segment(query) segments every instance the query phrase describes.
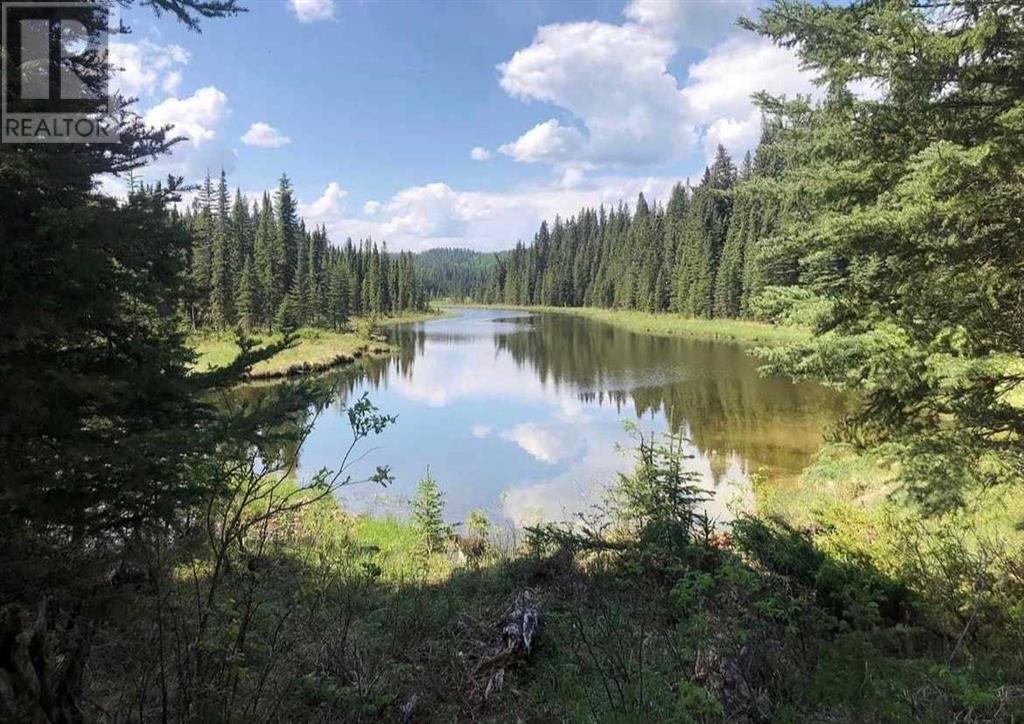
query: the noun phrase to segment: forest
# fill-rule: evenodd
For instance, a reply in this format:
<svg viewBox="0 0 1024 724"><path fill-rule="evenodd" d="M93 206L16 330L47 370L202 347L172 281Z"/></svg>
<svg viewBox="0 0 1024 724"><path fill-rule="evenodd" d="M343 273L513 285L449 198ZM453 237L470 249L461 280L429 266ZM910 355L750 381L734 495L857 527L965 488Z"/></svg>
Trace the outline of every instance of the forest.
<svg viewBox="0 0 1024 724"><path fill-rule="evenodd" d="M195 199L182 214L171 208L171 220L188 239L188 286L183 301L188 318L195 329L230 330L238 327L245 331L292 329L307 326L341 329L353 315L382 315L426 308L426 296L419 284L411 253L389 254L386 243L380 247L370 239L355 244L348 238L342 246L331 243L324 227L308 230L297 214L297 205L288 176L282 175L273 198L267 193L251 205L238 189L232 199L227 188L226 174L222 171L216 189L208 175Z"/></svg>
<svg viewBox="0 0 1024 724"><path fill-rule="evenodd" d="M393 253L381 242L341 240L302 222L289 177L258 200L228 191L227 174L193 185L174 175L111 196L100 179L131 178L183 142L169 125L148 125L130 98L116 102L120 143L0 143L0 453L7 462L0 499L0 722L660 721L1013 722L1024 717L1024 155L1024 4L1019 0L853 0L846 4L773 0L737 21L746 33L792 51L821 84L820 98L755 95L765 129L756 150L737 165L722 146L697 185L679 184L664 204L644 199L543 222L532 242L492 256L455 249ZM347 374L290 375L274 384L246 384L253 367L295 349L298 327L317 336L370 318L360 354L375 340L378 318L424 307L437 296L501 305L608 308L667 320L745 317L789 327L751 353L776 384L815 383L814 400L836 390L848 394L816 460L790 487L751 474L751 505L721 525L708 516L684 426L659 436L632 425L629 468L610 478L599 506L570 520L549 520L504 534L481 510L450 520L444 484L428 466L402 518L347 510L337 496L355 488L388 493L397 481L387 458L367 458L385 434L440 435L437 422L404 434L400 416L373 401L380 382L422 369L427 335L400 329L412 343L379 360L348 360L370 383L362 394ZM611 402L626 407L623 368L648 370L667 343L653 334L643 344L609 326L587 332L557 316L524 338L507 319L461 380L464 388L492 379L499 354L557 384L577 384L581 394L557 413L572 426L594 380L610 380ZM682 376L667 395L647 375L630 399L640 415L675 404L689 423L713 422L695 442L704 449L748 446L716 438L714 424L730 413L739 428L756 431L778 396L762 397L753 375L743 386ZM239 0L118 0L155 24L188 30L242 22ZM205 333L232 336L230 360L200 368L194 338ZM75 55L75 74L97 88L114 72L107 57ZM106 3L94 3L77 17L90 34L106 28ZM300 468L301 457L317 446L333 455L331 465ZM453 400L405 387L438 416ZM344 434L313 435L317 420L332 413ZM696 345L705 370L721 366L722 350ZM438 346L447 354L466 330L448 330ZM786 447L769 443L781 467Z"/></svg>
<svg viewBox="0 0 1024 724"><path fill-rule="evenodd" d="M490 279L492 271L500 254L488 254L468 249L450 248L436 248L415 254L414 261L418 276L428 297L436 299L448 299L462 301L469 299L485 300L483 291Z"/></svg>
<svg viewBox="0 0 1024 724"><path fill-rule="evenodd" d="M774 247L767 243L779 230L786 200L780 185L784 157L775 138L780 131L769 124L753 156L748 153L738 169L723 146L719 146L714 160L694 189L677 183L665 205L650 204L641 193L632 212L624 203L613 209L581 209L575 217L543 222L531 245L518 244L507 257L498 259L489 282L474 289L480 301L518 305L591 306L677 312L692 316L713 317L753 316L758 295L768 286L791 286L798 282L797 258L773 253Z"/></svg>

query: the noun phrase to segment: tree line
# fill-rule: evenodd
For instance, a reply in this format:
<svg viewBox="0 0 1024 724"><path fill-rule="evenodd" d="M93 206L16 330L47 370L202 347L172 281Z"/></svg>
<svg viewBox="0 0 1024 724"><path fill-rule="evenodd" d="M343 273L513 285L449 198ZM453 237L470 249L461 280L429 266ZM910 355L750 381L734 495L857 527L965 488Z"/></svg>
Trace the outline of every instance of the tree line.
<svg viewBox="0 0 1024 724"><path fill-rule="evenodd" d="M778 129L769 122L754 155L748 153L738 169L722 145L697 186L676 184L666 205L649 203L641 192L632 211L623 203L612 209L585 208L566 221L556 217L552 225L544 220L531 245L518 244L509 254L498 257L489 283L477 298L492 303L531 305L614 307L658 312L674 311L696 316L735 317L753 314L755 297L767 286L792 284L797 278L795 260L771 258L764 241L777 231L785 207L777 186L783 166L775 141Z"/></svg>
<svg viewBox="0 0 1024 724"><path fill-rule="evenodd" d="M331 244L324 226L309 230L299 216L290 178L282 174L273 197L268 191L252 203L237 189L232 199L227 187L226 174L222 171L216 187L209 175L184 213L171 212L177 225L188 239L188 285L184 304L193 328L222 330L240 327L248 331L313 326L340 329L352 315L384 315L425 307L425 299L410 252L388 253L386 242L379 246L369 239L355 243L349 238L341 248Z"/></svg>
<svg viewBox="0 0 1024 724"><path fill-rule="evenodd" d="M463 248L434 248L415 254L415 260L418 278L424 290L430 298L448 298L460 300L468 298L483 300L495 266L497 255L485 253Z"/></svg>

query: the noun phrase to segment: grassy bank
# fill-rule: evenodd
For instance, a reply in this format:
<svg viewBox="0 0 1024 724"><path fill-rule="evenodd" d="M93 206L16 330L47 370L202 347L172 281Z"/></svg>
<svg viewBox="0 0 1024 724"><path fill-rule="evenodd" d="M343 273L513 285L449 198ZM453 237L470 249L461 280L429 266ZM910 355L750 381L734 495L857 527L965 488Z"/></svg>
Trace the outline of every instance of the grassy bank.
<svg viewBox="0 0 1024 724"><path fill-rule="evenodd" d="M775 345L805 340L810 333L805 327L782 326L747 320L694 318L672 313L653 313L634 310L616 310L586 307L548 307L544 306L512 307L501 305L500 308L517 308L532 311L569 314L617 326L634 332L658 335L721 340L752 345Z"/></svg>
<svg viewBox="0 0 1024 724"><path fill-rule="evenodd" d="M254 367L250 375L254 380L289 376L320 371L349 363L365 355L378 355L390 353L392 349L375 331L375 327L428 320L444 316L441 311L415 312L372 320L368 318L356 318L351 321L351 331L341 332L312 328L302 328L296 332L296 344ZM232 333L212 334L194 334L189 340L197 355L196 369L203 370L225 366L233 360L239 351ZM281 334L253 335L262 344L280 341Z"/></svg>

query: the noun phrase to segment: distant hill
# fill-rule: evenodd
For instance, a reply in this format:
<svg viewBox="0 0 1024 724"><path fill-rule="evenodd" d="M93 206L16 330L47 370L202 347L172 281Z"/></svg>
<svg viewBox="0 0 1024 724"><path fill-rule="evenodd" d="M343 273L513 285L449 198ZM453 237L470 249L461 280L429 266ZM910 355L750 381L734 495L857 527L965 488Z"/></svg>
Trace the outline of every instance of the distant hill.
<svg viewBox="0 0 1024 724"><path fill-rule="evenodd" d="M483 289L491 281L492 271L499 257L507 252L480 252L463 248L434 248L414 255L414 262L418 282L430 298L450 298L454 299L483 298Z"/></svg>

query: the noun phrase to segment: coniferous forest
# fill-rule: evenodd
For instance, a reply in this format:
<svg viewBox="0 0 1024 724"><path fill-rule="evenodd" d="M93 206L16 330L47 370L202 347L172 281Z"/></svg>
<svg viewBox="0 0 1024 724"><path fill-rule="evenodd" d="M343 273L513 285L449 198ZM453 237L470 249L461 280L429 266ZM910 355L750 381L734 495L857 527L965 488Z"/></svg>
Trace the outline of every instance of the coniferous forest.
<svg viewBox="0 0 1024 724"><path fill-rule="evenodd" d="M633 209L621 203L617 208L581 209L575 217L543 222L531 245L518 244L509 254L498 256L490 281L474 290L478 300L497 304L606 307L660 312L669 311L700 317L754 316L757 296L768 286L790 286L798 282L796 258L778 258L770 242L780 227L785 208L784 194L779 183L783 169L782 156L773 138L778 132L769 125L754 154L748 154L738 168L722 146L695 188L677 184L666 204L650 203L641 193Z"/></svg>
<svg viewBox="0 0 1024 724"><path fill-rule="evenodd" d="M186 313L195 329L227 330L238 327L247 331L286 329L307 326L339 329L354 315L386 315L401 311L425 309L426 302L410 252L389 254L386 243L379 246L370 239L357 243L348 238L343 245L332 244L324 227L308 230L297 214L297 204L288 177L283 174L273 197L269 192L251 203L238 189L232 196L227 187L226 175L222 172L216 187L208 175L194 201L181 215L174 211L174 220L189 240L189 283L185 301Z"/></svg>

